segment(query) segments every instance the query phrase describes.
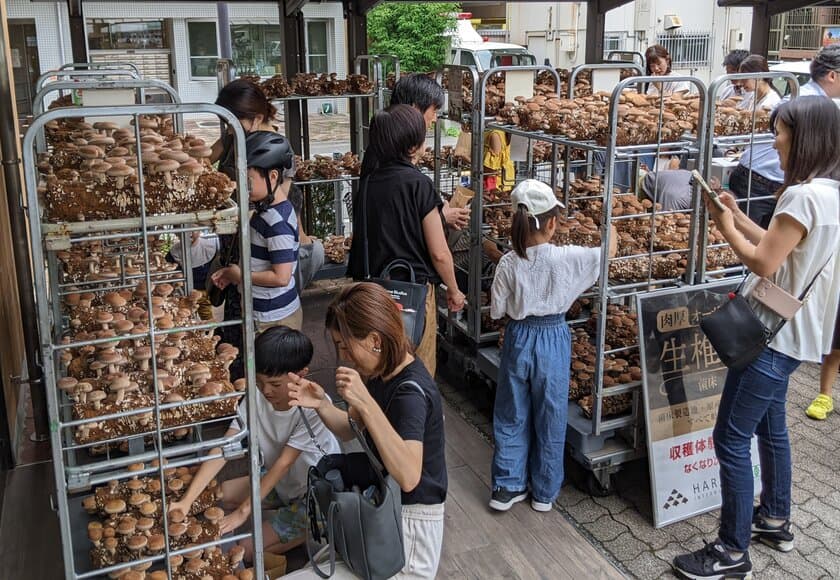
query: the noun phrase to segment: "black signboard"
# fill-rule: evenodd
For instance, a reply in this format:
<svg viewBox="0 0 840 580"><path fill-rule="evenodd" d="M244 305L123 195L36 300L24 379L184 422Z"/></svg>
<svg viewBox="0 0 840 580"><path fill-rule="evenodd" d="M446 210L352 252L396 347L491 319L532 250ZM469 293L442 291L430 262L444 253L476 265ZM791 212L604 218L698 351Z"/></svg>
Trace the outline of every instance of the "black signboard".
<svg viewBox="0 0 840 580"><path fill-rule="evenodd" d="M659 527L717 508L720 504L719 472L712 433L726 377L727 370L699 326L700 317L715 310L737 286L739 278L642 294L637 295L637 305L643 373L643 384L651 478L654 522ZM757 491L759 487L756 447L753 441L753 461Z"/></svg>

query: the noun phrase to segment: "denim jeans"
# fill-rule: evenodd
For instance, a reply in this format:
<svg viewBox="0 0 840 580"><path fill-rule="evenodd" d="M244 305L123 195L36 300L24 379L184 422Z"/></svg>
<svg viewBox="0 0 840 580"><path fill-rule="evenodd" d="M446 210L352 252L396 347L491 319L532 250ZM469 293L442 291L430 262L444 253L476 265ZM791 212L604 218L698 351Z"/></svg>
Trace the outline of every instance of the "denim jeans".
<svg viewBox="0 0 840 580"><path fill-rule="evenodd" d="M747 551L750 542L753 511L754 482L750 452L752 434L757 434L762 483L761 504L770 518L789 519L791 498L791 455L785 415L786 396L790 376L801 362L767 347L758 358L740 373L730 370L727 375L714 432L715 448L720 467L722 505L719 537L727 548L737 551Z"/></svg>
<svg viewBox="0 0 840 580"><path fill-rule="evenodd" d="M532 498L538 502L552 503L559 493L564 477L564 450L567 420L571 341L569 329L562 314L508 322L506 328L495 400L493 424L495 443L492 471L493 489L502 488L512 491L522 491L530 484Z"/></svg>

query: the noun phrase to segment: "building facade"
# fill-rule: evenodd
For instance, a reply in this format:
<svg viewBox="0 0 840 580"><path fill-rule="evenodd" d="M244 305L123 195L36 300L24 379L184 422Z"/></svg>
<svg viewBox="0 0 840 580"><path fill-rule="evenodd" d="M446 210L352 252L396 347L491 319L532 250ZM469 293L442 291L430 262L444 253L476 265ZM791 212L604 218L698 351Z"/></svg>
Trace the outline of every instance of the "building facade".
<svg viewBox="0 0 840 580"><path fill-rule="evenodd" d="M216 8L212 3L183 2L90 2L83 5L89 58L91 62L106 61L134 62L146 78L157 78L174 86L184 102L213 102L217 92L215 66L220 53ZM31 88L40 74L73 61L66 3L10 0L8 4L13 63L20 111L25 114L32 97ZM276 3L237 3L229 4L233 60L239 73L269 76L281 72L282 31ZM303 10L305 21L306 60L309 72L335 72L342 76L348 73L344 23L341 3L306 4ZM343 103L333 103L333 111L347 108ZM313 108L320 108L321 103L313 102Z"/></svg>
<svg viewBox="0 0 840 580"><path fill-rule="evenodd" d="M722 60L729 51L738 48L749 49L752 10L748 8L720 8L715 0L701 0L697 2L686 2L679 0L637 0L609 12L606 18L605 55L611 51L644 52L648 46L658 43L666 46L673 57L673 69L679 73L693 74L707 81L723 73ZM547 58L554 66L567 68L584 63L586 24L586 2L531 2L525 3L509 3L507 7L507 23L509 42L528 46L541 63Z"/></svg>

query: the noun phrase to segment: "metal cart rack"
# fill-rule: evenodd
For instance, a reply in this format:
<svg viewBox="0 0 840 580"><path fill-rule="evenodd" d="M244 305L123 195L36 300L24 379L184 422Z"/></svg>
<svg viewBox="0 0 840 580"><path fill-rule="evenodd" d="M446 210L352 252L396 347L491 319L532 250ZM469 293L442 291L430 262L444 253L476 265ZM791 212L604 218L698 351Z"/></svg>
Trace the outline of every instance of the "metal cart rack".
<svg viewBox="0 0 840 580"><path fill-rule="evenodd" d="M129 569L164 569L170 578L184 557L201 557L218 565L233 565L219 549L248 538L255 546L254 567L259 578L263 570L259 482L260 466L256 436L256 390L244 386L254 384L249 230L247 201L220 209L151 214L154 193L140 144L148 134L141 124L152 116L215 114L234 128L238 191L246 190L244 130L230 111L211 104L177 104L56 108L35 118L23 141L24 174L35 287L39 297L37 313L51 430L51 443L66 579L91 578ZM126 141L138 144L129 154L136 160L138 212L76 222L57 219L39 185L49 186L49 179L41 179L43 159L36 153L35 142L49 124L83 121L87 117L130 117L133 122ZM243 319L218 323L197 319L190 276L160 270L157 240L179 237L185 249L193 232L237 233L241 254ZM206 510L206 519L175 517L166 507L188 483L189 468L217 458L234 459L248 455L252 515L246 531L218 539L218 528ZM246 382L234 386L226 378L224 360L236 355L220 348L210 336L215 328L234 325L242 328ZM96 248L97 275L73 279L66 258L74 252L87 256ZM249 411L247 425L233 435L225 434L241 398ZM216 504L213 491L206 491L192 506L201 510ZM87 525L84 511L102 516L105 523ZM190 272L189 252L184 251L183 272ZM131 535L140 524L152 535ZM113 193L125 189L125 182L116 181ZM109 498L118 500L116 509L103 502ZM113 271L104 269L104 263L113 264ZM104 404L106 415L95 412Z"/></svg>
<svg viewBox="0 0 840 580"><path fill-rule="evenodd" d="M709 117L704 165L706 179L710 179L714 150L723 151L736 148L752 147L756 145L772 145L774 138L771 132L764 131L756 133L757 113L754 101L752 107L747 109L750 113L749 133L722 136L717 134L715 125L720 105L718 95L727 82L764 79L770 81L774 79L783 79L788 83L790 98L798 97L800 84L793 73L783 72L773 73L744 73L720 76L708 86ZM718 250L729 247L726 243L710 244L708 240L709 234L709 217L704 212L700 227L701 236L699 245L700 249L697 266L697 283L712 281L723 276L743 276L746 268L739 264L728 264L722 267L709 270L709 255ZM752 174L748 180L748 192L743 209L747 212L751 202L768 199L773 196L752 196ZM732 256L736 262L738 257Z"/></svg>
<svg viewBox="0 0 840 580"><path fill-rule="evenodd" d="M644 455L644 419L642 415L640 379L605 384L605 365L608 360L627 357L638 352L638 343L608 348L606 340L606 315L610 306L617 305L632 308L635 294L649 290L690 283L695 269L699 214L699 204L696 195L693 209L684 212L654 210L650 212L616 216L609 210L613 206L616 165L629 162L637 173L640 158L646 155L679 154L704 159L706 143L703 138L706 124L706 90L702 82L693 77L679 77L674 80L691 82L700 94L697 131L672 142L662 142L660 130L658 142L641 145L618 145L616 136L619 122L619 106L623 90L654 81L653 77L629 77L618 83L610 97L606 143L579 141L563 136L531 131L494 122L484 123L484 88L489 76L504 69L492 69L481 80L481 89L476 96L476 110L472 111L473 126L499 129L509 134L549 143L554 147L553 175L557 175L557 152L563 150L565 159L563 194L568 200L573 166L589 175L593 175L592 159L597 155L604 160L603 192L587 197L602 203L599 221L602 261L600 282L590 295L594 313L598 313L594 334L595 362L592 377L590 417L586 417L576 401L570 401L567 441L573 458L592 474L591 488L594 493L608 491L611 476L623 463ZM490 238L483 226L483 208L492 207L483 203L483 167L474 161L472 185L475 190L470 237L469 284L467 321L448 325L447 349L453 341L452 328L466 336L476 345L475 366L480 373L495 382L499 363L499 348L493 343L499 334L486 331L481 322L482 242L485 238L504 246L508 241ZM611 226L628 220L649 221L650 238L645 252L608 259ZM656 249L653 244L660 219L677 213L689 214L690 226L685 249ZM629 260L646 261L647 274L636 280L610 279L610 267ZM654 275L653 262L675 252L685 259L684 274L670 276ZM604 417L607 400L616 397L631 398L629 413L614 417ZM570 162L572 151L584 151L584 162ZM664 101L660 100L658 107L659 128L663 125ZM473 159L480 160L481 145L473 142ZM570 75L570 86L574 86L574 78L587 67L581 67ZM623 65L611 64L587 66L619 68ZM574 327L588 319L570 321ZM635 196L634 190L621 195ZM574 201L586 200L577 196Z"/></svg>
<svg viewBox="0 0 840 580"><path fill-rule="evenodd" d="M333 99L337 100L346 99L355 110L355 122L350 129L350 141L353 150L361 152L364 148L366 133L368 127L364 114L365 109L374 113L386 107L385 66L392 64L399 75L399 59L391 55L359 55L354 62L355 74L363 74L366 64L375 89L366 94L319 95L315 96L291 95L287 97L272 99L272 104L298 107L303 121L302 134L302 156L305 160L311 157L307 102L313 100ZM355 186L358 176L345 173L337 177L328 179L317 177L304 181L296 181L296 185L302 188L305 193L307 214L314 210L311 197L315 187L330 187L333 192L334 227L333 232L337 237L348 234L344 223L353 217L347 195L348 191ZM345 275L345 264L326 263L316 275L316 279L340 277Z"/></svg>
<svg viewBox="0 0 840 580"><path fill-rule="evenodd" d="M482 316L489 313L489 306L482 306L482 278L480 274L483 268L484 254L482 243L484 239L484 210L499 204L486 204L483 198L483 129L486 124L486 104L484 96L488 79L502 73L527 73L535 76L541 72L547 72L553 76L557 87L561 84L557 70L547 66L527 67L512 66L491 68L479 77L475 69L467 66L449 65L438 73L438 82L442 82L443 74L447 74L449 107L444 118L472 127L471 158L469 170L471 187L475 194L471 204L472 211L470 220L468 240L462 240L461 244L468 245L468 260L456 259L456 273L460 271L468 276L469 282L466 305L463 313L452 315L442 310L441 314L446 317L445 333L448 337L447 345L454 344L456 332L467 337L475 347L499 340L499 332L482 328ZM438 122L435 133L435 150L436 154L434 178L437 189L441 190L442 178L444 171L441 160L437 154L440 148L440 127ZM464 107L462 95L463 78L471 79L473 90L472 107ZM556 165L556 153L553 158Z"/></svg>

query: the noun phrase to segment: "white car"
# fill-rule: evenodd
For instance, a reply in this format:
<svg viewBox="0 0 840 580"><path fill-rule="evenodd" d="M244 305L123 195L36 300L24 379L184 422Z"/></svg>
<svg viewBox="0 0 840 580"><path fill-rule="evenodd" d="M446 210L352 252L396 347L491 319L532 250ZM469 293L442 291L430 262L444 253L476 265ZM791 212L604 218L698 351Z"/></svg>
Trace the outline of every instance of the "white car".
<svg viewBox="0 0 840 580"><path fill-rule="evenodd" d="M537 58L524 47L513 44L488 42L480 43L464 43L451 49L449 63L473 67L480 73L497 66L534 66Z"/></svg>
<svg viewBox="0 0 840 580"><path fill-rule="evenodd" d="M770 72L788 72L793 74L797 78L800 87L810 81L810 67L811 61L807 60L801 61L787 61L769 65ZM777 78L773 80L773 84L782 96L786 96L790 92L788 84L785 79Z"/></svg>
<svg viewBox="0 0 840 580"><path fill-rule="evenodd" d="M810 81L810 67L811 61L805 60L803 61L789 61L777 63L769 66L770 72L789 72L795 75L798 80L800 87ZM789 92L788 83L783 79L778 78L773 80L773 84L780 93L785 97ZM840 107L840 98L834 98L834 102Z"/></svg>

